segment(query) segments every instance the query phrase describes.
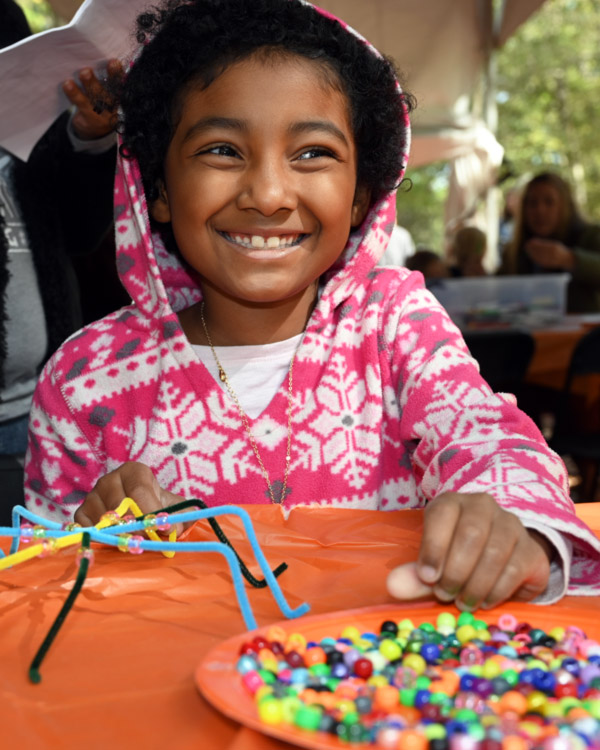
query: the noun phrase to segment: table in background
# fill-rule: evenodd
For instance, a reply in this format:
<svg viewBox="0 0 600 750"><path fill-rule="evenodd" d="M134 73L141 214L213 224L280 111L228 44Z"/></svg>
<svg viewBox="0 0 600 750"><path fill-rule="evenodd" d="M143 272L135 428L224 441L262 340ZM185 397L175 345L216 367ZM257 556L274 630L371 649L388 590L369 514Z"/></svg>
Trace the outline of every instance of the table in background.
<svg viewBox="0 0 600 750"><path fill-rule="evenodd" d="M170 561L150 551L140 556L125 555L114 549L100 548L78 600L43 663L39 686L28 683L28 666L73 583L76 568L72 551L22 564L0 574L0 728L12 747L33 750L72 748L126 750L130 748L182 750L289 750L289 746L230 721L211 707L196 690L193 673L205 654L217 643L245 630L235 599L228 569L221 555L180 553ZM246 506L271 567L285 560L290 567L279 579L288 602L294 607L305 601L311 604L311 614L390 603L385 587L386 573L391 567L416 558L422 523L422 511L388 512L296 509L285 522L278 506ZM283 619L269 591L249 589L249 597L259 627ZM600 598L568 598L539 612L550 622L553 612L584 610L600 617ZM223 518L223 528L246 561L254 560L237 518ZM576 511L598 534L600 530L600 505L578 506ZM206 523L193 527L189 540L214 540Z"/></svg>
<svg viewBox="0 0 600 750"><path fill-rule="evenodd" d="M551 327L535 329L530 331L535 341L535 351L526 376L526 382L560 390L564 384L569 363L576 345L581 338L592 329L600 324L600 316L586 316L568 315L562 323ZM597 387L600 393L600 379L597 379Z"/></svg>
<svg viewBox="0 0 600 750"><path fill-rule="evenodd" d="M560 393L564 386L570 361L576 346L583 336L600 324L600 316L583 315L579 316L566 316L562 324L555 327L531 331L535 341L535 351L527 372L520 396L520 405L538 421L542 412L554 414L559 406ZM582 433L598 433L600 429L600 373L576 377L571 386L569 404L569 418L575 431ZM581 479L576 491L581 500L590 501L596 499L598 490L596 464L594 460L573 456Z"/></svg>

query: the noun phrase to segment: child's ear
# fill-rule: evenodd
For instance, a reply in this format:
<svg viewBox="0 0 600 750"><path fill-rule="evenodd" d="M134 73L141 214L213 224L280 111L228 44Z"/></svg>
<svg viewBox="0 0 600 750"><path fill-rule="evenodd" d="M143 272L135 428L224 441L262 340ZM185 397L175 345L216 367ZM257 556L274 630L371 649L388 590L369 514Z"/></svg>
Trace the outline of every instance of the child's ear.
<svg viewBox="0 0 600 750"><path fill-rule="evenodd" d="M163 181L161 179L158 186L159 197L152 203L150 212L153 219L160 223L168 223L171 219L170 209L167 191Z"/></svg>
<svg viewBox="0 0 600 750"><path fill-rule="evenodd" d="M358 185L356 189L351 212L351 226L356 227L360 225L364 219L368 211L370 205L371 191L367 186L362 185Z"/></svg>

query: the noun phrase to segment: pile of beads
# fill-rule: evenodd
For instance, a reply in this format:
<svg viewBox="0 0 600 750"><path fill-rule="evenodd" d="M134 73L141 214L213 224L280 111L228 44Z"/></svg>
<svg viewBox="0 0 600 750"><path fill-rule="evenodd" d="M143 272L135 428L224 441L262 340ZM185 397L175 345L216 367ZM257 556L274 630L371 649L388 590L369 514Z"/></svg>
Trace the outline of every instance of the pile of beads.
<svg viewBox="0 0 600 750"><path fill-rule="evenodd" d="M503 614L491 625L469 613L439 614L435 625L425 622L416 627L410 619L382 622L378 633L364 632L349 624L339 635L309 642L300 632L289 635L278 625L242 644L236 667L244 687L254 698L260 720L266 724L286 726L337 736L344 745L362 743L397 750L600 750L600 644L590 639L578 627L555 627L547 632L516 619L512 614Z"/></svg>

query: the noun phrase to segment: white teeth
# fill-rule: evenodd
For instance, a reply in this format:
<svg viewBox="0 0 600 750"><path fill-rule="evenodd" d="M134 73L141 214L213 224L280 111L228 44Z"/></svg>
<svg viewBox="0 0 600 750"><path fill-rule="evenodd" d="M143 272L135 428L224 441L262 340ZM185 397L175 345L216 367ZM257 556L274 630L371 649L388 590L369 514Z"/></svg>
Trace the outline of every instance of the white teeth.
<svg viewBox="0 0 600 750"><path fill-rule="evenodd" d="M262 249L266 247L271 249L286 248L291 246L298 242L301 235L290 235L282 237L274 236L266 238L260 235L229 235L230 239L244 247Z"/></svg>

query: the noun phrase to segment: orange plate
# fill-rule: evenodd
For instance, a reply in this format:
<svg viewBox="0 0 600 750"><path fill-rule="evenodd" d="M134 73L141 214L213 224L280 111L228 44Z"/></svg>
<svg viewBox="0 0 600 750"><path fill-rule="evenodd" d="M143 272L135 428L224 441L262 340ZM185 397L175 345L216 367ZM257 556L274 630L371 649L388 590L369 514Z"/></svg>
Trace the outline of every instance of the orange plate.
<svg viewBox="0 0 600 750"><path fill-rule="evenodd" d="M240 675L235 671L241 645L258 634L266 635L270 625L226 640L209 652L195 671L195 682L204 697L216 708L230 718L248 727L294 745L315 750L329 750L349 746L333 736L318 732L311 732L287 725L271 726L260 721L252 698L243 687ZM427 621L434 625L439 612L452 612L456 617L461 613L450 605L397 604L377 606L302 617L296 620L287 620L276 623L288 633L300 632L310 640L318 640L327 636L337 637L346 626L355 625L363 632L377 632L381 623L387 619L399 622L407 616L417 625ZM600 625L597 612L546 607L528 604L509 603L485 612L477 612L476 617L493 624L502 613L511 613L520 620L545 630L560 626L576 625L584 630L591 639L600 640ZM373 744L361 743L352 745L353 750L372 750Z"/></svg>

